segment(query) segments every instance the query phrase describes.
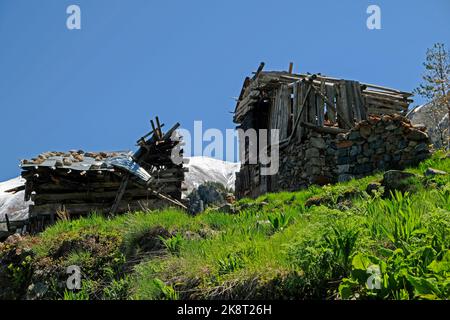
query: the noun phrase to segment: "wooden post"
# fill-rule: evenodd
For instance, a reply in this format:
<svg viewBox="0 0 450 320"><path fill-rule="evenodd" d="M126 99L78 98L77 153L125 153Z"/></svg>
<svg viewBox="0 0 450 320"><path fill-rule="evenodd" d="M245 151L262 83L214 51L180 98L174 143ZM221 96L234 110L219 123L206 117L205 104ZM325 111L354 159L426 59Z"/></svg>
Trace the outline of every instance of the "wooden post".
<svg viewBox="0 0 450 320"><path fill-rule="evenodd" d="M127 173L123 178L112 207L110 211L110 215L112 215L112 216L116 214L118 208L129 182L130 175Z"/></svg>
<svg viewBox="0 0 450 320"><path fill-rule="evenodd" d="M290 62L289 67L289 72L288 70L289 74L291 74L293 73L293 62Z"/></svg>
<svg viewBox="0 0 450 320"><path fill-rule="evenodd" d="M10 231L11 229L10 222L8 214L5 214L6 224L8 233L9 232L12 232Z"/></svg>

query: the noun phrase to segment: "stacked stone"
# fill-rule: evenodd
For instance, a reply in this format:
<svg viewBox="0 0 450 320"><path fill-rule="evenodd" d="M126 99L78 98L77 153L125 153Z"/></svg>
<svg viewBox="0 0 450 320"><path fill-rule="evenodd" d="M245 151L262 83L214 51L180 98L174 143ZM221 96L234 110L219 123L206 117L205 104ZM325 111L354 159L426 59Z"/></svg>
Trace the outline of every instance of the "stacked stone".
<svg viewBox="0 0 450 320"><path fill-rule="evenodd" d="M312 131L310 131L305 141L301 143L297 142L287 147L288 148L280 153L281 162L280 171L278 177L279 190L297 190L312 184L324 185L335 181L335 175L334 170L336 166L336 155L335 136L328 134L322 134Z"/></svg>
<svg viewBox="0 0 450 320"><path fill-rule="evenodd" d="M385 115L383 116L370 116L368 120L360 122L353 128L346 133L335 134L323 134L311 130L304 141L293 143L280 152L280 170L278 176L278 190L296 190L311 184L323 185L329 183L344 181L369 175L377 171L396 169L402 169L408 166L414 165L430 156L429 138L424 128L413 127L409 120L400 115Z"/></svg>
<svg viewBox="0 0 450 320"><path fill-rule="evenodd" d="M347 133L336 135L336 169L335 171L338 181L345 181L355 177L362 177L377 171L393 169L400 169L416 164L430 156L429 138L424 128L417 128L413 127L409 120L399 115L385 115L383 116L372 116L367 120L359 123Z"/></svg>

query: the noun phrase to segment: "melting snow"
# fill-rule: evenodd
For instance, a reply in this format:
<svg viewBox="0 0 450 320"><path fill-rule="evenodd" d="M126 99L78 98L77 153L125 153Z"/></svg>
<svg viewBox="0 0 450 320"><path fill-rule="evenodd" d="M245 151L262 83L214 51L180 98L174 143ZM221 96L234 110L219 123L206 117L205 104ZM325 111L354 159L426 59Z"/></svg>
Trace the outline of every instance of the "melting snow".
<svg viewBox="0 0 450 320"><path fill-rule="evenodd" d="M20 191L15 193L6 193L5 191L18 187L24 184L25 180L21 176L13 179L0 183L0 222L6 221L5 214L8 214L10 221L17 221L24 220L28 218L28 207L30 204L30 202L24 202L24 191ZM6 223L0 223L0 231L6 231Z"/></svg>

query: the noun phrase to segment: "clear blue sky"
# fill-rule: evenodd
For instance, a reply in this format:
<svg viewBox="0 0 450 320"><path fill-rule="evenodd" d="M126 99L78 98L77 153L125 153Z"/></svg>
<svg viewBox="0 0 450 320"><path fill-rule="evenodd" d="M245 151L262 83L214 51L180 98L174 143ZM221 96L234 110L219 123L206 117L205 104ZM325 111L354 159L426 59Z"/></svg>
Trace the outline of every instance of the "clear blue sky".
<svg viewBox="0 0 450 320"><path fill-rule="evenodd" d="M222 129L233 128L231 111L235 108L233 98L238 95L244 77L256 69L260 61L266 61L266 69L287 69L289 62L294 61L296 72L320 72L324 74L390 86L404 90L411 90L419 83L426 48L439 41L450 45L450 1L364 1L281 1L231 0L209 1L93 0L0 0L0 181L19 175L18 163L21 158L28 158L48 150L118 150L132 148L137 138L149 130L149 119L157 115L169 126L179 120L185 128L192 128L194 120L203 120L204 126ZM378 4L382 11L382 30L369 31L366 27L366 9L369 4ZM72 4L80 5L82 13L82 30L69 31L66 27L66 8Z"/></svg>

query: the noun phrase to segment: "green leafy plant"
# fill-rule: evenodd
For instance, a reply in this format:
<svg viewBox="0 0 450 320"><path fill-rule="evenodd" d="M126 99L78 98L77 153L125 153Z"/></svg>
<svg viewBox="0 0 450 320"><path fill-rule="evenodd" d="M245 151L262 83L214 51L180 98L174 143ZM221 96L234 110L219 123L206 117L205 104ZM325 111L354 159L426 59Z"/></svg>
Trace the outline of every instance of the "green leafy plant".
<svg viewBox="0 0 450 320"><path fill-rule="evenodd" d="M156 286L160 293L160 298L164 300L179 300L179 295L173 287L165 284L161 279L155 278L153 281L154 285Z"/></svg>
<svg viewBox="0 0 450 320"><path fill-rule="evenodd" d="M241 254L237 253L229 253L226 257L217 261L219 270L219 274L223 275L224 274L231 273L243 267L244 265L245 264Z"/></svg>
<svg viewBox="0 0 450 320"><path fill-rule="evenodd" d="M344 275L350 267L350 259L356 244L357 238L358 240L359 231L345 228L337 228L336 226L332 226L332 235L325 235L325 241L328 246L332 251L336 259L336 261L340 266Z"/></svg>
<svg viewBox="0 0 450 320"><path fill-rule="evenodd" d="M292 216L287 214L283 212L279 213L276 213L268 216L268 219L274 231L280 231L284 229L288 226L292 219Z"/></svg>
<svg viewBox="0 0 450 320"><path fill-rule="evenodd" d="M159 237L168 251L172 254L175 255L179 255L184 239L181 235L177 234L169 238L164 238L160 236Z"/></svg>

